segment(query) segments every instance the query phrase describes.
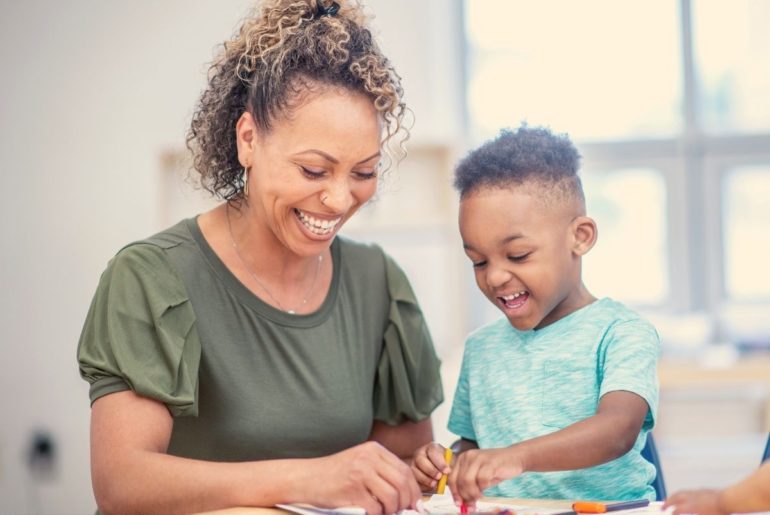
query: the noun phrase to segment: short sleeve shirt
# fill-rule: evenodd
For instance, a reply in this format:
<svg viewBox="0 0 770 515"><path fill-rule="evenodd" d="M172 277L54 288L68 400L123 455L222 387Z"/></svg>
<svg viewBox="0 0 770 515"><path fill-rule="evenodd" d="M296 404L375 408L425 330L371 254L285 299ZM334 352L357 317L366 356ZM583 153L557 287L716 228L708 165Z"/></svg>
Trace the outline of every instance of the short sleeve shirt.
<svg viewBox="0 0 770 515"><path fill-rule="evenodd" d="M480 448L498 448L554 432L595 414L601 397L607 393L619 390L632 392L642 397L650 406L643 427L631 451L617 459L586 469L543 473L529 472L486 490L485 495L522 498L618 500L641 498L655 499L651 483L655 476L654 467L641 456L648 431L653 427L658 404L657 362L660 346L658 334L652 325L618 302L605 297L539 330L520 331L511 326L507 319L496 321L474 332L467 338L460 375L449 420L449 430L464 438L476 441Z"/></svg>
<svg viewBox="0 0 770 515"><path fill-rule="evenodd" d="M175 418L168 453L191 458L226 461L313 457L336 452L367 440L374 419L393 424L406 420L424 420L442 399L439 365L421 310L402 270L378 246L358 244L338 236L332 244L333 278L327 297L316 313L296 315L277 310L254 295L229 271L203 237L195 219L190 219L150 238L125 247L111 260L101 279L81 335L78 352L81 375L91 384L91 402L107 394L128 389L165 404Z"/></svg>

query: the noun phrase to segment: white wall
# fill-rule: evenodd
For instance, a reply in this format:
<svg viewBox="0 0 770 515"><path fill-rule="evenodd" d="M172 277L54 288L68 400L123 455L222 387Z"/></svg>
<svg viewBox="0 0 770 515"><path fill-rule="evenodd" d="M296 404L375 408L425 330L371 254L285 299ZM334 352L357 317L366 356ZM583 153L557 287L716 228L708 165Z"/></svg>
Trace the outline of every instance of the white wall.
<svg viewBox="0 0 770 515"><path fill-rule="evenodd" d="M3 248L0 254L0 508L0 513L86 513L93 509L88 466L88 416L87 384L79 378L75 358L76 343L90 299L104 265L121 245L160 229L160 152L182 146L184 134L214 48L230 34L250 3L244 0L210 2L183 0L121 2L30 0L14 2L2 0L0 11L0 167L3 201L0 206ZM454 48L459 47L455 1L370 1L384 45L402 74L417 121L415 140L443 144L460 139L458 60ZM23 459L33 429L49 430L59 447L56 474L43 482L30 482Z"/></svg>

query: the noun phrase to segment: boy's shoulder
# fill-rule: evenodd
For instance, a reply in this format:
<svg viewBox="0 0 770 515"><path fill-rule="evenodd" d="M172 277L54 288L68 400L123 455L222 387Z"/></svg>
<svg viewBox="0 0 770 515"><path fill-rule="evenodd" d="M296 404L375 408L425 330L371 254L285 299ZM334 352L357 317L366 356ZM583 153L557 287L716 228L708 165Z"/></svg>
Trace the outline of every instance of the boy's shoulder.
<svg viewBox="0 0 770 515"><path fill-rule="evenodd" d="M590 310L590 316L585 319L587 321L599 322L609 326L617 324L630 323L637 323L641 325L647 325L651 326L651 323L640 314L622 303L609 297L605 297L595 301Z"/></svg>
<svg viewBox="0 0 770 515"><path fill-rule="evenodd" d="M516 331L505 317L500 318L485 324L471 332L466 339L466 345L481 342L486 342L502 340L509 340L515 336Z"/></svg>
<svg viewBox="0 0 770 515"><path fill-rule="evenodd" d="M624 304L610 297L604 297L595 301L591 307L591 316L616 320L620 322L624 322L630 320L643 320L643 317L638 313Z"/></svg>

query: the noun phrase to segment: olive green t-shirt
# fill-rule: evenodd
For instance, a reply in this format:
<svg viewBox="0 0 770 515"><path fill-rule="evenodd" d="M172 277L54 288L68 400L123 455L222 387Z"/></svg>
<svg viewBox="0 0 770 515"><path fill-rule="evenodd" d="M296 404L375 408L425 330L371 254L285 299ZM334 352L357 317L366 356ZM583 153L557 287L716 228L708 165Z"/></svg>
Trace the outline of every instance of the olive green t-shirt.
<svg viewBox="0 0 770 515"><path fill-rule="evenodd" d="M81 374L90 384L91 401L108 394L129 389L165 404L174 418L169 454L199 459L234 461L328 455L367 440L374 419L391 424L425 419L443 399L437 359L422 313L403 271L378 246L355 243L338 236L332 244L333 276L327 297L316 312L304 315L288 314L261 301L228 270L203 237L195 219L188 219L150 238L124 247L110 262L100 280L80 338L78 353Z"/></svg>

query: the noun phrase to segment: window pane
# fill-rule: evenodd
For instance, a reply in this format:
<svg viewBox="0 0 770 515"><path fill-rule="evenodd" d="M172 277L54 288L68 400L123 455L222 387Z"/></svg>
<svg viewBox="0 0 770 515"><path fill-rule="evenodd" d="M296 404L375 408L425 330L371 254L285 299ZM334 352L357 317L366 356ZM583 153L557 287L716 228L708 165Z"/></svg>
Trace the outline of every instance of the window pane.
<svg viewBox="0 0 770 515"><path fill-rule="evenodd" d="M586 0L578 2L563 0L520 1L516 0L469 0L465 2L469 48L469 109L474 134L482 139L494 135L500 127L517 126L523 119L534 125L546 125L579 139L612 139L671 135L680 129L680 52L677 3L672 1L618 2L611 0Z"/></svg>
<svg viewBox="0 0 770 515"><path fill-rule="evenodd" d="M768 256L770 252L770 189L770 165L760 167L741 167L730 170L724 177L723 200L723 221L725 258L724 263L727 295L732 300L739 301L770 300L770 273L768 273Z"/></svg>
<svg viewBox="0 0 770 515"><path fill-rule="evenodd" d="M657 305L663 303L668 295L668 291L666 215L666 193L664 179L659 170L635 168L616 170L606 173L583 172L583 182L586 195L588 214L597 222L599 237L596 245L584 259L584 277L587 288L595 295L612 297L636 305Z"/></svg>
<svg viewBox="0 0 770 515"><path fill-rule="evenodd" d="M770 104L767 100L770 95L770 32L767 27L770 20L770 3L766 0L736 0L729 2L718 0L696 0L693 4L694 51L700 84L700 97L703 125L709 132L720 133L735 131L753 131L770 129Z"/></svg>

